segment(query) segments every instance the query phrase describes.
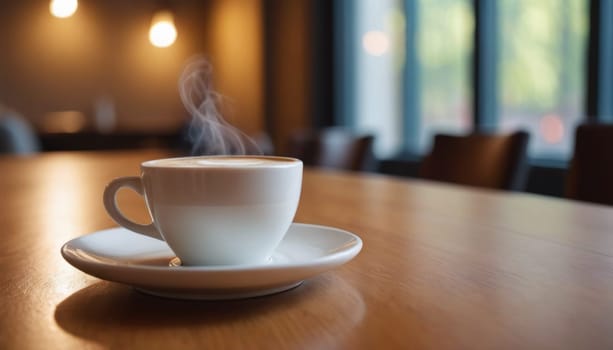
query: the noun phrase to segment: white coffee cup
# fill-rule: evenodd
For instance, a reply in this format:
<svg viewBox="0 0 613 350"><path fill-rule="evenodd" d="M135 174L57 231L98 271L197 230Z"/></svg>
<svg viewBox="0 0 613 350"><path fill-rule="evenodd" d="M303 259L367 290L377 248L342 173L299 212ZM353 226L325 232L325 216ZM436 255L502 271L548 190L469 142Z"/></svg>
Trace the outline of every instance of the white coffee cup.
<svg viewBox="0 0 613 350"><path fill-rule="evenodd" d="M120 225L132 231L155 238L164 240L185 265L234 265L266 263L292 223L299 201L302 179L302 161L292 158L260 156L205 156L199 157L172 158L148 161L141 164L141 177L120 177L109 183L105 189L103 198L105 207L110 216ZM116 195L121 187L128 187L144 196L153 222L148 225L141 225L126 218L119 210Z"/></svg>

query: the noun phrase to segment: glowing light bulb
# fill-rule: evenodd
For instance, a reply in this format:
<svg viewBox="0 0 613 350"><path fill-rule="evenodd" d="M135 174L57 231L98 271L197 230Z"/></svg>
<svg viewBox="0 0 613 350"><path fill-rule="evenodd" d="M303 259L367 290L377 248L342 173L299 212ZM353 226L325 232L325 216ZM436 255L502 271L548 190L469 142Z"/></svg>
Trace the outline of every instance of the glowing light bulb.
<svg viewBox="0 0 613 350"><path fill-rule="evenodd" d="M160 11L154 15L149 33L149 39L152 45L163 48L172 45L175 41L177 36L177 32L175 27L173 18L172 14L168 11Z"/></svg>
<svg viewBox="0 0 613 350"><path fill-rule="evenodd" d="M52 0L49 5L50 13L54 16L60 18L66 18L72 16L76 11L78 7L78 3L77 0Z"/></svg>
<svg viewBox="0 0 613 350"><path fill-rule="evenodd" d="M390 47L390 40L387 34L383 32L379 31L370 31L365 33L362 39L362 45L365 51L369 54L375 56L381 56L388 52Z"/></svg>

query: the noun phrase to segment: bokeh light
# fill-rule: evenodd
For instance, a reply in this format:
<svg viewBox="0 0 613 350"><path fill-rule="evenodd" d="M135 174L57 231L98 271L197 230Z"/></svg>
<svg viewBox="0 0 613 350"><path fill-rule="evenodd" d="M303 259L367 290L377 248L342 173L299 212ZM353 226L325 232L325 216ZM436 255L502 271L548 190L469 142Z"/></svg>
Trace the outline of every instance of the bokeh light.
<svg viewBox="0 0 613 350"><path fill-rule="evenodd" d="M152 21L152 25L149 32L149 39L152 45L162 48L170 46L174 43L177 37L177 32L174 23L173 17L171 13L167 11L162 11L155 14Z"/></svg>
<svg viewBox="0 0 613 350"><path fill-rule="evenodd" d="M362 40L362 44L365 51L369 54L375 56L381 56L389 52L390 48L390 40L389 36L385 33L380 31L369 31L364 34Z"/></svg>
<svg viewBox="0 0 613 350"><path fill-rule="evenodd" d="M76 11L78 7L78 3L77 0L52 0L49 6L51 14L56 17L61 18L66 18L72 16Z"/></svg>
<svg viewBox="0 0 613 350"><path fill-rule="evenodd" d="M562 119L559 115L555 114L547 114L542 117L540 123L540 131L541 135L546 142L551 144L555 144L560 142L563 140L565 129L564 123Z"/></svg>

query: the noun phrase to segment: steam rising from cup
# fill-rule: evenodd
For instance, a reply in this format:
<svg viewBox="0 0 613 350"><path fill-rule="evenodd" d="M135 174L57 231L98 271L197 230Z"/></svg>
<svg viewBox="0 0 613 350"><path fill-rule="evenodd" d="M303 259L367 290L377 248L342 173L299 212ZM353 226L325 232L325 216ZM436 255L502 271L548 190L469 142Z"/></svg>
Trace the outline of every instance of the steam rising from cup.
<svg viewBox="0 0 613 350"><path fill-rule="evenodd" d="M192 118L187 135L192 146L192 154L207 155L229 155L262 154L258 146L254 141L241 131L227 122L223 117L219 108L224 97L213 89L213 67L206 58L198 56L187 63L179 81L179 90L182 102Z"/></svg>

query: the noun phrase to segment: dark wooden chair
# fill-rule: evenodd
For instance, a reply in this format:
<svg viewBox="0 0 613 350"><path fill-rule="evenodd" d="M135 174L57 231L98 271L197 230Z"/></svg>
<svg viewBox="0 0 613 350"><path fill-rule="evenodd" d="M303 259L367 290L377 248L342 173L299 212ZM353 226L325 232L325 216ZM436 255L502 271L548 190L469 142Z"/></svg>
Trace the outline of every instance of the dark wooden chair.
<svg viewBox="0 0 613 350"><path fill-rule="evenodd" d="M420 168L420 176L426 179L479 187L507 190L524 190L527 172L527 148L529 140L529 134L523 131L519 131L511 134L483 134L477 133L464 136L456 136L439 134L435 136L433 146L430 154L426 156Z"/></svg>
<svg viewBox="0 0 613 350"><path fill-rule="evenodd" d="M358 134L348 130L340 128L328 128L320 130L299 131L290 136L288 147L289 155L302 160L305 166L311 166L336 169L358 171L369 171L374 170L376 163L373 151L374 135L368 135Z"/></svg>
<svg viewBox="0 0 613 350"><path fill-rule="evenodd" d="M585 124L577 127L575 135L575 142L573 156L570 165L566 182L566 197L572 199L603 204L613 205L613 125L595 124Z"/></svg>

